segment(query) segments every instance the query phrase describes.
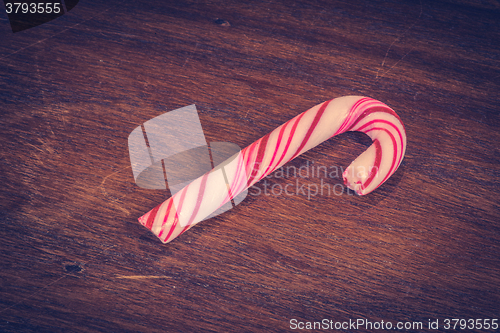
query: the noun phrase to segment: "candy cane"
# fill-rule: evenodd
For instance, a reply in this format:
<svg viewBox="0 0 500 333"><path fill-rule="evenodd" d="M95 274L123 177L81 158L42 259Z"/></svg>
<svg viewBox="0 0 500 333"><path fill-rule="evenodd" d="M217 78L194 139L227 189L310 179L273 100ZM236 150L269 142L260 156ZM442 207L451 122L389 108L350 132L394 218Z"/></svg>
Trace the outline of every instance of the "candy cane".
<svg viewBox="0 0 500 333"><path fill-rule="evenodd" d="M344 184L360 195L368 194L387 180L397 169L402 161L406 148L406 135L404 126L397 114L385 104L371 98L354 96L346 96L322 103L302 113L253 143L225 162L192 182L167 200L139 218L139 222L159 237L162 242L167 243L183 233L199 222L240 193L294 158L333 136L349 131L360 131L368 135L373 141L372 145L350 164L343 174Z"/></svg>

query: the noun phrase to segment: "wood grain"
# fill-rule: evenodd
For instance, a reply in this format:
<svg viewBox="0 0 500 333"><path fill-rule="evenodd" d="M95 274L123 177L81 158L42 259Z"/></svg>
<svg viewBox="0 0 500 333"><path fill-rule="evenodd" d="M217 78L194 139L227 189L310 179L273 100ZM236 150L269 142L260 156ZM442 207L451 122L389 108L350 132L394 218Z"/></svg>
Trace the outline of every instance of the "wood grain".
<svg viewBox="0 0 500 333"><path fill-rule="evenodd" d="M442 331L445 318L498 319L500 299L499 126L498 98L499 90L500 7L496 1L309 1L183 1L142 2L114 1L81 1L71 12L42 26L12 34L5 14L0 14L1 209L0 284L0 332L279 332L291 330L289 320L341 322L363 318L373 322L423 322L425 332L429 321L439 319ZM208 142L227 141L245 147L294 116L323 101L343 95L366 95L384 102L398 112L406 126L408 142L407 154L398 172L381 187L366 197L327 192L309 197L297 191L294 195L256 195L255 189L234 209L201 223L168 245L163 244L137 222L137 218L165 199L167 191L141 189L134 184L126 142L130 132L145 121L185 105L196 104ZM346 167L371 141L360 133L348 133L334 138L292 161L290 166L322 165L332 170ZM341 190L342 180L333 173L331 177L270 177L266 186L282 187L297 182L305 187L326 184Z"/></svg>

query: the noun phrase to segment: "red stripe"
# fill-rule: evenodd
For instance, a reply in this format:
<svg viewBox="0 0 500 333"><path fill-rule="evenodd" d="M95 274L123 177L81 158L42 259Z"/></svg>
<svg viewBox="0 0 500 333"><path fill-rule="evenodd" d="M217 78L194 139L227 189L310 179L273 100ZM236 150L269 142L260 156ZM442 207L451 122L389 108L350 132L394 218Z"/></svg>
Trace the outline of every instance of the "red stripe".
<svg viewBox="0 0 500 333"><path fill-rule="evenodd" d="M222 203L224 204L229 201L233 199L234 199L234 197L230 186L228 185L230 184L226 184L229 186L227 186L229 198L227 199L226 197L226 200Z"/></svg>
<svg viewBox="0 0 500 333"><path fill-rule="evenodd" d="M349 129L345 131L352 131L355 126L362 120L369 115L376 112L380 112L387 113L397 118L401 124L401 120L397 114L391 109L387 107L378 106L367 109L363 112L355 121L349 128Z"/></svg>
<svg viewBox="0 0 500 333"><path fill-rule="evenodd" d="M382 182L380 182L380 184L384 183L388 178L395 170L393 171L395 164L395 158L397 155L397 146L396 141L394 137L390 131L384 128L372 128L367 131L368 132L374 130L382 130L386 132L390 137L393 143L393 148L394 158L393 156L391 167L389 171L384 178ZM369 183L365 185L367 186L370 184Z"/></svg>
<svg viewBox="0 0 500 333"><path fill-rule="evenodd" d="M348 115L344 121L335 134L332 135L332 137L341 133L343 133L346 131L345 128L350 122L352 118L352 116L357 110L358 106L367 101L371 101L369 100L376 101L372 99L365 97L366 98L362 98L355 103L351 108L349 111Z"/></svg>
<svg viewBox="0 0 500 333"><path fill-rule="evenodd" d="M249 167L249 162L253 153L255 149L258 145L260 141L258 140L257 140L249 146L245 148L242 152L243 156L243 160L245 164L246 178L248 179L250 178L253 171L254 170Z"/></svg>
<svg viewBox="0 0 500 333"><path fill-rule="evenodd" d="M400 132L399 128L397 128L395 124L389 121L380 119L378 119L369 122L359 128L358 131L362 131L362 129L374 123L384 123L389 125L393 127L397 133L400 140L401 148L400 147L401 152L399 155L398 163L398 167L401 162L403 156L402 152L403 148L403 143L404 145L402 133ZM397 147L394 138L393 142L396 150ZM397 156L397 152L395 152L395 159ZM390 134L392 138L393 138L392 134Z"/></svg>
<svg viewBox="0 0 500 333"><path fill-rule="evenodd" d="M280 146L284 131L289 123L288 121L287 123L283 124L281 129L279 133L276 145L276 149L275 149L270 163L265 173L268 174L268 171L270 172L269 173L273 171L272 170L274 170L272 167L274 161L276 157ZM270 168L271 170L272 171L269 171Z"/></svg>
<svg viewBox="0 0 500 333"><path fill-rule="evenodd" d="M168 240L172 234L177 225L178 221L178 212L180 212L186 194L188 189L189 185L182 190L181 197L179 201L179 206L178 208L174 206L175 211L175 215L174 222L173 222L168 234L167 235L165 239L165 241L169 241Z"/></svg>
<svg viewBox="0 0 500 333"><path fill-rule="evenodd" d="M162 223L162 229L163 227L166 223L171 212L171 210L173 203L173 196L169 201L169 203L167 207L166 212L164 219Z"/></svg>
<svg viewBox="0 0 500 333"><path fill-rule="evenodd" d="M374 165L376 171L374 173L373 168L371 171L369 177L363 185L362 183L362 187L363 191L373 180L380 169L381 160L382 156L382 152L381 145L378 139L374 139L373 144L374 144L376 149L376 153Z"/></svg>
<svg viewBox="0 0 500 333"><path fill-rule="evenodd" d="M235 176L230 186L230 191L227 193L232 196L232 193L235 192L238 194L243 190L239 190L242 183L239 182L242 177L239 175L241 175L241 171L243 167L243 158L241 157L237 157L238 161L237 167L236 169ZM233 190L237 189L236 190L236 191ZM228 198L224 199L227 200L227 199Z"/></svg>
<svg viewBox="0 0 500 333"><path fill-rule="evenodd" d="M316 114L314 119L305 136L301 144L295 153L290 160L294 159L300 152L303 148L309 139L312 134L312 133L319 122L328 105L331 101L332 100L330 100L323 103L319 110Z"/></svg>
<svg viewBox="0 0 500 333"><path fill-rule="evenodd" d="M259 148L257 154L256 159L253 166L251 175L246 184L250 187L253 183L260 169L261 165L263 159L270 134L269 132L267 135L260 139Z"/></svg>
<svg viewBox="0 0 500 333"><path fill-rule="evenodd" d="M198 212L202 202L208 178L209 172L207 172L203 177L201 182L201 186L199 191L197 200L196 205L195 207L188 223L188 225L191 225Z"/></svg>
<svg viewBox="0 0 500 333"><path fill-rule="evenodd" d="M171 198L170 197L169 201L164 218L163 223L162 221L161 229L158 235L158 237L161 237L164 231L165 231L164 226L166 223L171 213L171 209L173 204L173 199Z"/></svg>
<svg viewBox="0 0 500 333"><path fill-rule="evenodd" d="M276 166L280 165L282 161L286 155L288 150L294 134L299 123L301 118L304 116L305 112L303 113L289 121L290 122L294 120L296 120L292 127L291 131L289 135L287 143L280 159L276 165Z"/></svg>
<svg viewBox="0 0 500 333"><path fill-rule="evenodd" d="M396 140L392 134L388 129L375 127L370 129L366 131L363 131L364 128L371 125L375 123L383 123L387 124L391 126L395 129L399 136L401 143L401 153L398 160L398 167L401 160L402 158L403 140L401 133L397 127L392 123L386 120L378 119L369 122L360 127L358 130L367 133L372 130L383 130L387 132L391 139L393 143L394 154L393 159L393 163L391 167L391 169L388 175L392 175L392 168L394 167L395 161L398 155L398 150L399 150L397 145ZM388 178L387 176L386 179Z"/></svg>
<svg viewBox="0 0 500 333"><path fill-rule="evenodd" d="M162 204L160 204L154 208L149 215L146 223L145 226L147 228L150 230L151 230L153 223L158 211Z"/></svg>

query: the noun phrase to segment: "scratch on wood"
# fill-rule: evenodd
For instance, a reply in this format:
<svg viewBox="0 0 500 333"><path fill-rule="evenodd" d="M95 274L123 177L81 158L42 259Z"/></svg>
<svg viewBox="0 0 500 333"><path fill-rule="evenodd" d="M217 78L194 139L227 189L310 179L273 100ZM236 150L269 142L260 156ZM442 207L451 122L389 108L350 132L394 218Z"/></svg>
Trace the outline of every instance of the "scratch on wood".
<svg viewBox="0 0 500 333"><path fill-rule="evenodd" d="M381 70L384 66L385 62L391 49L393 45L403 37L404 37L407 32L415 26L415 25L419 20L422 14L423 10L423 5L421 0L420 1L420 11L419 15L412 25L406 29L403 33L394 40L389 47L385 55L381 65L379 69L377 70L376 79L385 75L407 56L415 47L416 46L414 46L400 59L386 71L379 76L380 69Z"/></svg>
<svg viewBox="0 0 500 333"><path fill-rule="evenodd" d="M115 278L122 279L131 279L135 280L146 279L164 279L171 278L173 277L165 276L146 275L134 275L130 276L120 275Z"/></svg>
<svg viewBox="0 0 500 333"><path fill-rule="evenodd" d="M124 195L120 197L115 197L109 194L106 190L105 182L111 177L129 168L131 168L130 164L129 166L120 169L104 177L101 183L98 187L99 188L100 188L102 192L111 202L116 203L117 203L116 208L121 211L125 213L128 217L130 215L130 211L123 207L121 203L117 202L122 198L126 196Z"/></svg>
<svg viewBox="0 0 500 333"><path fill-rule="evenodd" d="M182 68L186 65L188 61L193 55L194 54L196 53L199 43L197 41L195 47L195 48L192 55L187 57L184 62L182 66L180 67Z"/></svg>
<svg viewBox="0 0 500 333"><path fill-rule="evenodd" d="M118 206L118 209L122 211L123 212L128 216L130 215L130 211L129 211L126 209L120 206Z"/></svg>
<svg viewBox="0 0 500 333"><path fill-rule="evenodd" d="M98 187L101 188L101 189L106 196L108 196L108 194L105 188L105 183L107 179L121 172L126 169L131 168L131 165L128 166L120 169L119 170L112 173L104 177L101 183Z"/></svg>

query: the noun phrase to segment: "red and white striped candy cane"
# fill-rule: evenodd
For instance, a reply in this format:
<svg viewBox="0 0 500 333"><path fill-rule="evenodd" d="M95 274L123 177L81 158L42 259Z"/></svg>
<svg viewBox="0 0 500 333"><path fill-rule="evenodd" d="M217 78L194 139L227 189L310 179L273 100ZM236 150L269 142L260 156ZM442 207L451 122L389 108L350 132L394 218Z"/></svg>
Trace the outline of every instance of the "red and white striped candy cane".
<svg viewBox="0 0 500 333"><path fill-rule="evenodd" d="M322 103L302 113L253 143L225 162L192 182L173 196L144 215L139 218L139 222L159 237L162 242L167 243L201 221L237 195L289 161L333 136L349 131L359 131L367 134L373 141L372 145L349 165L343 174L344 184L360 195L368 194L383 183L396 171L404 156L406 147L406 135L404 126L397 114L385 104L371 98L355 96L346 96Z"/></svg>

